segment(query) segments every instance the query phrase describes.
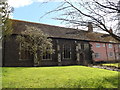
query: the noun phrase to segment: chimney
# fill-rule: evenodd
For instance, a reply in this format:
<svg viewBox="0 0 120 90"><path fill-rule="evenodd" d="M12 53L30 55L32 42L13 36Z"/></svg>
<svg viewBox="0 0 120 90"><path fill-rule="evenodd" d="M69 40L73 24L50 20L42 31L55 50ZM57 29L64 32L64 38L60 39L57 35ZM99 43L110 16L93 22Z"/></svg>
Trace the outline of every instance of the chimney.
<svg viewBox="0 0 120 90"><path fill-rule="evenodd" d="M88 22L88 32L93 32L93 27L92 22Z"/></svg>
<svg viewBox="0 0 120 90"><path fill-rule="evenodd" d="M113 31L111 27L109 31L111 33L113 33Z"/></svg>

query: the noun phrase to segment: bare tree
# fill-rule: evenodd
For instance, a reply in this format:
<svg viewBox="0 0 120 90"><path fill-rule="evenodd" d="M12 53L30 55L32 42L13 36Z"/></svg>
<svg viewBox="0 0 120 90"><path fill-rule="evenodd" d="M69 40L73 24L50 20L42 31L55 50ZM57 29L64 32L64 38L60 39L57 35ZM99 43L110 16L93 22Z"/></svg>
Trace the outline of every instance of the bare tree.
<svg viewBox="0 0 120 90"><path fill-rule="evenodd" d="M120 36L120 0L119 0L118 5L118 10L119 8L118 15L118 29L117 27L118 31L118 35Z"/></svg>
<svg viewBox="0 0 120 90"><path fill-rule="evenodd" d="M120 13L120 6L118 2L120 2L120 0L101 0L103 1L99 0L74 0L76 1L70 0L63 0L59 6L55 9L48 12L44 15L42 16L44 16L51 13L56 12L63 12L59 18L55 18L53 19L64 21L62 22L66 22L66 24L71 24L77 27L87 23L92 22L93 26L98 27L96 28L100 28L96 30L102 30L108 33L110 33L108 34L117 40L120 41L120 36L117 35L117 31L120 30L120 28L117 28L118 24L119 26L118 22L119 18L117 17L120 17L118 13ZM111 32L110 28L112 28L114 32Z"/></svg>

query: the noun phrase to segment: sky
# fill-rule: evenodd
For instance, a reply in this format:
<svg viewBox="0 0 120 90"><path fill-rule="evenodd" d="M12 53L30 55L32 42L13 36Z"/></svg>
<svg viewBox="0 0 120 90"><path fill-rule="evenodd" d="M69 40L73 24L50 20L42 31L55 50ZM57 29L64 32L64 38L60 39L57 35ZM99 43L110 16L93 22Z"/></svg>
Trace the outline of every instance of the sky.
<svg viewBox="0 0 120 90"><path fill-rule="evenodd" d="M46 1L44 0L8 0L9 5L13 7L14 7L14 12L11 14L11 18L15 19L28 21L42 23L47 24L61 26L65 26L60 23L62 22L52 19L53 18L59 15L57 14L59 13L50 14L42 18L39 18L42 16L47 12L56 8L59 3L60 5L60 2L51 2L43 4L43 1Z"/></svg>
<svg viewBox="0 0 120 90"><path fill-rule="evenodd" d="M48 3L44 3L44 4L42 3L50 0L8 0L9 5L13 7L14 7L14 11L11 15L11 18L21 20L27 21L40 23L53 25L65 27L66 26L65 23L61 23L61 21L55 20L51 18L57 18L57 15L59 18L60 13L53 13L46 16L42 18L39 17L43 16L46 12L53 10L58 6L61 4L59 3L63 1L61 0L52 0L52 1ZM111 22L113 23L111 25L110 22L106 23L109 24L109 27L113 26L115 23ZM80 1L78 0L70 0L73 1Z"/></svg>

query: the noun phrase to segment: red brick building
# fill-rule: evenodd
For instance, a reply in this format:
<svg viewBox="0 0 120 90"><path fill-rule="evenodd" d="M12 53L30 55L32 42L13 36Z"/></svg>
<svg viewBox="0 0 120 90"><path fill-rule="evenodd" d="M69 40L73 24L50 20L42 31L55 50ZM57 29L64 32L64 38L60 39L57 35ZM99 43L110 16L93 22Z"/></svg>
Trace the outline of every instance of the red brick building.
<svg viewBox="0 0 120 90"><path fill-rule="evenodd" d="M118 43L103 42L90 42L91 46L92 44L92 49L94 53L93 53L92 57L93 55L93 60L96 62L102 62L100 61L105 62L117 61L120 60L120 44Z"/></svg>

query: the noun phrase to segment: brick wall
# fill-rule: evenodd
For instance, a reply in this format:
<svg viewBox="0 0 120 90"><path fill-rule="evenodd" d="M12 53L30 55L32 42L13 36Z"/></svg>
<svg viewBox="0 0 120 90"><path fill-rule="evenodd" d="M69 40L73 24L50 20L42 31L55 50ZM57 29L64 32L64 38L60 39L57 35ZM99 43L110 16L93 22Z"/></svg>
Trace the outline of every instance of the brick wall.
<svg viewBox="0 0 120 90"><path fill-rule="evenodd" d="M110 61L118 60L119 59L119 55L118 55L120 52L119 48L120 49L118 46L120 44L109 43L95 42L90 42L91 46L92 44L92 49L94 53L93 54L93 60L97 62L102 61L107 61L105 62Z"/></svg>

